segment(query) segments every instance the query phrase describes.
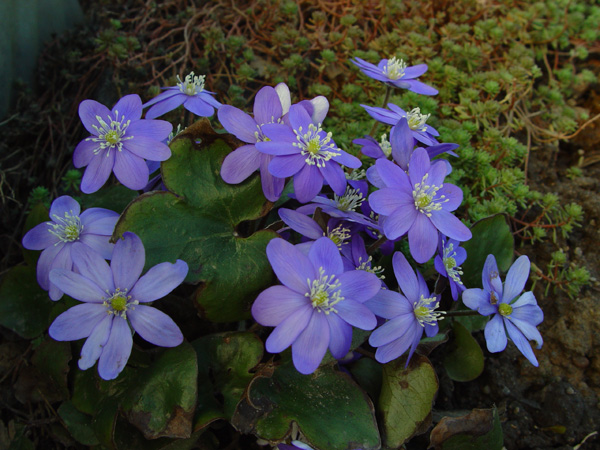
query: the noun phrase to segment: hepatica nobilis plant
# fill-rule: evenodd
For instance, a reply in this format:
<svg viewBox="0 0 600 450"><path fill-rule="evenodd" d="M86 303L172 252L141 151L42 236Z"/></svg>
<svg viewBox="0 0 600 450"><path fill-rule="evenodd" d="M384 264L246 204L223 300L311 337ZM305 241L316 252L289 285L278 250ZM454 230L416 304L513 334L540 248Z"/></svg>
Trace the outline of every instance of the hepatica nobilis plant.
<svg viewBox="0 0 600 450"><path fill-rule="evenodd" d="M484 354L471 333L481 333L491 354L511 347L524 355L518 363L539 365L530 341L540 348L543 340L536 327L544 317L531 290L523 293L529 277L530 261L523 255L511 266L513 249L496 245L511 231L501 215L469 225L461 221L462 188L446 181L453 169L447 155L460 159L459 145L446 141L432 125L436 119L416 107L406 110L392 103L364 106L365 113L388 128L383 136L356 136L354 149L341 148L334 129L327 128L328 100L322 96L296 102L285 83L257 90L251 111L220 103L206 87L206 77L191 73L144 104L138 95L125 95L111 109L91 99L81 102L79 116L89 135L74 149L74 167L86 167L80 186L83 197L58 196L47 215L24 235L23 247L41 252L36 270L38 284L56 304L47 332L54 341L74 341L72 404L83 419L97 424L91 432L104 443L117 441L120 416L138 428L145 438L196 439L216 421L227 421L240 433L255 435L258 443L286 448L343 449L397 448L428 425L438 383L430 358L439 358L450 379L465 382L481 374ZM411 90L413 94L435 95L438 91L418 78L426 76L427 64L412 65L394 57L373 64L355 57L349 65L389 89ZM173 124L158 118L180 107L201 118L173 137ZM86 408L81 399L92 397L115 406L109 411ZM160 183L149 183L150 169L160 164Z"/></svg>

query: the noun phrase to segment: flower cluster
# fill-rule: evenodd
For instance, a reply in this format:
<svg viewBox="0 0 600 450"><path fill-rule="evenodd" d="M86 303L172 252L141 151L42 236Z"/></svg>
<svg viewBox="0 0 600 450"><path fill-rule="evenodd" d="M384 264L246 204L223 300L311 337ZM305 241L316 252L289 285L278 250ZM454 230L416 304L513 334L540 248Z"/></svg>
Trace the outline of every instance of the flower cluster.
<svg viewBox="0 0 600 450"><path fill-rule="evenodd" d="M462 243L472 238L472 232L455 214L464 199L461 188L445 181L453 167L442 155L459 156L457 144L443 142L429 115L416 107L407 111L389 102L386 109L362 104L367 114L390 128L378 138L369 135L353 141L362 148L363 160L337 145L333 133L324 127L330 103L322 96L293 103L288 85L264 86L256 93L252 114L219 102L205 89L206 77L191 73L144 105L138 95L126 95L111 110L92 99L81 102L78 113L90 136L79 143L72 158L76 168L86 167L80 187L83 193L94 193L106 183L112 172L122 185L145 193L139 200L166 198L187 202L166 178L162 185L160 175L148 180L171 155L172 124L156 118L180 106L200 117L213 116L232 136L218 141L239 142L226 156L216 151L205 184L220 176L214 187L234 192L253 185L245 180L260 177L264 199L258 190L260 217L219 235L219 242L235 242L235 259L243 253L239 229L272 230L261 235L273 238L263 247L255 243L262 254L263 249L279 284L251 288L252 306L241 297L240 318L251 316L260 326L273 328L263 345L271 355L291 349L292 364L303 376L315 373L326 360L347 364L365 354L384 365L405 355L407 368L422 339L438 335L441 320L466 313L455 311L461 304L490 319L483 329L489 352L505 350L509 337L531 364L539 365L529 340L541 347L543 340L537 328L544 318L532 292L523 292L531 267L526 256L516 259L502 283L494 255L489 255L482 270L482 289L465 286L462 275L468 255ZM81 302L56 316L47 333L56 341L84 340L78 365L83 371L97 364L101 379L114 380L124 370L133 348L135 334L152 345L175 348L186 339L175 320L150 304L168 295L188 277L188 262L173 257L144 271L146 255L142 238L125 229L127 215L96 207L82 211L78 202L65 194L51 203L49 219L28 231L22 241L24 248L42 251L37 264L37 281L55 302L65 294ZM437 90L416 79L427 72L427 64L411 65L394 57L375 65L356 57L352 62L366 75L392 88L406 89L422 95L435 95ZM218 243L188 242L204 259L220 252ZM197 204L187 206L208 223L223 201L207 213ZM292 440L290 444L278 442L279 450L310 449L302 440ZM194 267L190 258L190 274L202 272L205 259ZM248 333L265 331L255 324ZM428 264L422 274L418 264ZM299 437L294 431L286 439ZM170 162L162 170L171 171ZM201 296L204 285L194 295ZM149 108L142 120L143 107Z"/></svg>

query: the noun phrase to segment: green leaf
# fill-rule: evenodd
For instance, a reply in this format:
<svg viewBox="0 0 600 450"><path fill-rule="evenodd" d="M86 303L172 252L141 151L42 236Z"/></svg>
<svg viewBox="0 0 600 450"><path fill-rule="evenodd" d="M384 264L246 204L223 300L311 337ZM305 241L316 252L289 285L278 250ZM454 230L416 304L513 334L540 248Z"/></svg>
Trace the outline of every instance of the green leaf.
<svg viewBox="0 0 600 450"><path fill-rule="evenodd" d="M25 339L32 339L38 336L48 328L49 322L49 315L54 303L49 298L47 292L40 288L36 279L35 266L18 266L10 269L4 276L0 285L0 324L18 334Z"/></svg>
<svg viewBox="0 0 600 450"><path fill-rule="evenodd" d="M254 376L250 371L262 360L263 350L263 343L255 334L248 332L237 332L210 335L196 340L192 344L197 354L199 371L198 382L198 400L194 422L194 430L199 430L215 420L220 419L231 420L237 404L241 398L247 386ZM217 400L216 395L224 400Z"/></svg>
<svg viewBox="0 0 600 450"><path fill-rule="evenodd" d="M499 270L504 272L508 270L512 262L514 253L514 239L509 226L503 214L499 214L481 220L475 223L471 228L473 236L471 240L462 243L463 248L467 251L467 258L462 267L464 274L461 278L466 287L482 287L482 272L485 261L489 254L493 254L496 259Z"/></svg>
<svg viewBox="0 0 600 450"><path fill-rule="evenodd" d="M57 411L69 432L74 439L81 444L90 446L100 444L91 426L92 417L79 411L69 400L61 404Z"/></svg>
<svg viewBox="0 0 600 450"><path fill-rule="evenodd" d="M483 353L480 346L467 329L458 322L454 321L453 326L453 338L443 360L444 366L450 378L456 381L470 381L476 378L482 373L484 366L484 360Z"/></svg>
<svg viewBox="0 0 600 450"><path fill-rule="evenodd" d="M373 401L377 401L381 392L382 376L382 365L374 360L372 359L363 357L352 363L349 367L349 369L353 377L357 382L367 393Z"/></svg>
<svg viewBox="0 0 600 450"><path fill-rule="evenodd" d="M366 450L379 449L381 444L372 403L364 391L345 374L334 370L333 366L323 366L310 375L301 375L290 362L280 366L266 365L255 376L238 406L232 421L233 426L243 433L253 433L260 438L274 443L279 442L288 436L295 421L310 446L318 450L349 450L359 448Z"/></svg>
<svg viewBox="0 0 600 450"><path fill-rule="evenodd" d="M138 196L138 192L130 189L122 185L113 185L111 186L106 186L94 193L82 196L80 203L82 210L94 207L104 208L119 213L124 210L127 205Z"/></svg>
<svg viewBox="0 0 600 450"><path fill-rule="evenodd" d="M430 446L437 450L478 450L482 449L491 450L501 450L503 447L503 437L501 425L496 407L492 409L475 409L470 413L464 416L458 417L444 417L433 429L430 436Z"/></svg>
<svg viewBox="0 0 600 450"><path fill-rule="evenodd" d="M47 339L36 349L32 357L32 363L38 369L39 373L44 375L51 382L50 386L54 394L58 394L65 399L69 397L69 392L67 384L67 375L69 371L69 363L72 358L71 347L68 342L59 342L49 338Z"/></svg>
<svg viewBox="0 0 600 450"><path fill-rule="evenodd" d="M425 432L431 423L431 414L432 406L438 387L438 381L433 367L426 357L418 355L413 355L407 368L405 368L406 358L400 358L383 366L383 378L381 392L379 399L378 408L383 420L382 426L385 439L385 445L390 448L398 448L413 436Z"/></svg>
<svg viewBox="0 0 600 450"><path fill-rule="evenodd" d="M122 400L121 407L129 421L139 429L147 439L154 439L160 437L190 438L191 434L193 413L196 406L198 366L195 352L190 344L184 343L175 348L164 350L148 368L137 370L135 376L136 380Z"/></svg>
<svg viewBox="0 0 600 450"><path fill-rule="evenodd" d="M178 136L171 144L172 157L163 164L162 171L165 185L173 192L152 192L140 196L127 207L116 226L113 238L119 237L126 231L134 231L142 240L146 250L146 269L164 261L184 260L190 266L186 282L201 283L196 295L197 306L202 315L213 321L226 322L250 318L250 305L258 293L272 283L273 275L266 256L266 244L277 235L274 231L263 230L243 238L238 231L240 222L257 218L266 213L270 204L263 196L259 178L255 176L238 185L227 185L219 176L221 162L234 147L234 137L215 133L206 122L198 122Z"/></svg>

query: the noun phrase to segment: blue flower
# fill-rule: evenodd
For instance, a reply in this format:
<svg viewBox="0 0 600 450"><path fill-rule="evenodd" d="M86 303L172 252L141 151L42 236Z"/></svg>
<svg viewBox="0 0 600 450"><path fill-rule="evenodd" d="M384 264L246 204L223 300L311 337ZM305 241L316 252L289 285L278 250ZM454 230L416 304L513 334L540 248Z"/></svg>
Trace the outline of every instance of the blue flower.
<svg viewBox="0 0 600 450"><path fill-rule="evenodd" d="M459 242L453 239L448 239L447 237L440 234L438 249L438 255L436 255L434 262L435 267L439 274L447 278L450 286L452 298L456 301L458 299L458 295L466 289L460 278L463 273L460 265L463 264L467 257L467 253L465 249L459 246Z"/></svg>
<svg viewBox="0 0 600 450"><path fill-rule="evenodd" d="M79 106L79 115L84 126L91 136L80 142L74 150L73 159L74 166L78 168L87 166L81 182L81 191L88 194L95 192L101 188L113 172L119 181L128 188L135 190L142 190L148 184L149 170L145 160L158 161L165 161L172 155L169 147L163 142L172 130L172 125L166 121L141 119L142 105L139 95L127 95L120 99L112 110L93 100L83 100Z"/></svg>
<svg viewBox="0 0 600 450"><path fill-rule="evenodd" d="M434 255L438 242L438 230L447 236L458 241L465 241L471 238L471 231L450 212L458 208L463 198L462 190L454 185L443 182L447 172L447 166L442 160L431 164L428 154L424 149L416 149L411 156L408 174L390 160L380 158L375 163L376 179L372 179L374 173L371 169L366 173L374 185L383 187L369 196L369 204L374 211L384 217L383 230L385 235L389 240L394 240L407 233L411 254L418 263L424 263Z"/></svg>
<svg viewBox="0 0 600 450"><path fill-rule="evenodd" d="M167 262L156 265L140 278L145 262L145 251L140 238L127 231L115 245L110 266L97 254L86 250L82 244L74 243L71 252L76 272L63 269L55 269L50 272L50 281L68 295L85 303L70 308L55 319L49 329L49 335L57 341L68 341L86 338L78 365L84 371L99 361L98 370L101 378L108 380L116 378L126 365L132 349L132 329L148 342L162 347L175 347L183 341L183 335L173 320L161 311L143 304L162 298L184 281L189 268L184 261L178 259L174 265Z"/></svg>
<svg viewBox="0 0 600 450"><path fill-rule="evenodd" d="M436 95L439 91L415 79L425 73L429 68L426 64L421 64L413 66L408 66L402 59L398 59L394 57L390 59L382 59L377 66L357 57L350 61L357 66L363 73L371 78L395 87L409 90L424 95Z"/></svg>
<svg viewBox="0 0 600 450"><path fill-rule="evenodd" d="M363 303L375 295L380 290L381 282L374 274L364 271L344 271L342 258L335 243L325 236L313 242L307 256L290 243L278 238L271 240L267 246L267 257L277 277L284 284L270 287L258 295L252 307L252 315L260 325L276 327L264 344L269 353L279 353L291 345L293 362L299 373L312 374L319 366L328 348L336 359L342 359L350 349L353 327L371 331L376 325L376 317Z"/></svg>
<svg viewBox="0 0 600 450"><path fill-rule="evenodd" d="M518 258L508 271L504 285L500 277L494 255L490 254L486 260L482 274L483 289L474 288L465 290L462 295L462 300L466 306L477 311L484 316L493 315L492 319L487 323L484 331L487 347L490 352L499 352L505 350L507 343L507 333L519 350L535 367L539 365L528 340L536 341L538 350L543 345L543 339L536 327L543 321L543 313L531 291L521 294L530 273L530 260L524 255Z"/></svg>
<svg viewBox="0 0 600 450"><path fill-rule="evenodd" d="M415 140L429 146L440 143L435 139L440 135L438 131L430 125L426 123L431 114L422 114L419 107L407 112L395 104L388 103L388 109L378 107L374 107L366 105L361 105L371 117L380 122L393 126L392 133L395 127L399 125L404 118L407 125L406 129L412 136ZM390 142L393 138L391 135Z"/></svg>
<svg viewBox="0 0 600 450"><path fill-rule="evenodd" d="M408 364L424 332L429 337L435 336L439 328L437 323L441 318L442 312L435 311L439 304L439 296L431 293L422 275L417 271L413 271L405 256L401 252L396 252L393 257L392 264L397 281L402 294L384 288L364 304L376 315L389 320L373 332L369 339L369 344L377 349L375 357L378 362L386 363L399 357L410 349L406 364Z"/></svg>
<svg viewBox="0 0 600 450"><path fill-rule="evenodd" d="M177 78L179 82L174 86L163 88L165 91L143 105L144 108L152 106L146 113L146 119L153 119L162 115L178 107L183 104L184 108L197 115L203 117L209 117L213 115L215 108L219 108L222 105L211 96L215 94L204 89L205 79L205 75L197 76L192 72L186 76L183 82L178 74Z"/></svg>
<svg viewBox="0 0 600 450"><path fill-rule="evenodd" d="M274 156L268 168L272 175L279 178L294 177L294 190L297 200L305 204L315 198L326 181L337 195L344 195L347 183L345 174L339 164L352 168L358 168L361 164L359 159L338 148L332 138L331 134L324 131L319 124L315 125L312 120L311 116L303 106L299 104L291 106L288 117L291 126L279 124L268 124L262 127L263 134L270 140L255 143L256 147L260 152Z"/></svg>
<svg viewBox="0 0 600 450"><path fill-rule="evenodd" d="M110 259L114 245L108 241L119 217L118 213L102 208L90 208L82 213L79 203L69 196L62 196L53 201L49 213L50 221L42 223L29 230L23 238L22 243L25 248L31 250L43 250L37 264L37 280L42 289L49 291L49 295L52 300L59 300L64 293L49 280L50 270L60 268L72 271L73 263L71 251L73 245L79 243L83 245L82 249L90 253L95 252L105 259Z"/></svg>

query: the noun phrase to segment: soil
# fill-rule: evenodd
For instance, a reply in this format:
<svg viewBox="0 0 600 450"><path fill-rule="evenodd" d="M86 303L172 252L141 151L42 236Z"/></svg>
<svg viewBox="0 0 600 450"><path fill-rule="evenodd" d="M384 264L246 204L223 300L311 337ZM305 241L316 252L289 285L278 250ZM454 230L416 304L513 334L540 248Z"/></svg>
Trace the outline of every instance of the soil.
<svg viewBox="0 0 600 450"><path fill-rule="evenodd" d="M545 284L538 283L534 292L546 318L539 328L545 341L542 349L536 352L540 365L537 369L527 362L511 343L505 352L492 355L486 352L486 365L483 374L474 381L466 383L453 382L439 369L440 387L435 408L440 411L488 408L495 404L501 413L506 449L516 449L571 449L590 450L600 448L600 436L591 434L600 429L600 355L595 349L600 343L600 245L600 151L600 125L595 121L570 141L531 150L528 177L531 187L540 191L557 193L562 204L576 202L584 208L584 222L567 239L557 236L557 242L522 246L517 249L519 253L526 254L542 268L552 252L563 248L571 264L587 267L593 279L573 300L561 289L545 291ZM26 404L14 409L14 382L18 377L15 367L26 366L31 353L31 345L6 330L2 330L2 342L0 346L0 400L2 404L2 420L7 424L10 417L32 418L31 408L42 410L32 427L43 427L45 404L27 395L27 386L19 385L20 396ZM12 213L4 216L1 233L14 243L2 248L4 256L2 270L18 261L18 231L23 227L23 216ZM47 77L52 72L57 84L61 83L61 60L54 60L47 51L40 60ZM20 133L13 131L12 140L27 149L35 144L31 129L24 128ZM25 100L19 103L17 112L24 118L39 116L41 100L27 105ZM31 182L21 177L15 187L19 208L25 205ZM600 112L597 92L589 91L584 106L590 109L590 117ZM582 177L571 179L566 176L568 167L581 164ZM74 96L66 92L62 111L73 110ZM65 448L66 444L57 440L44 448ZM0 421L0 445L6 428ZM475 335L485 350L482 332ZM61 166L55 161L53 170L60 173ZM36 134L53 133L37 128ZM3 213L8 205L3 199ZM24 98L34 99L30 94L25 94ZM43 120L35 125L43 128ZM49 439L49 434L41 431Z"/></svg>

